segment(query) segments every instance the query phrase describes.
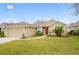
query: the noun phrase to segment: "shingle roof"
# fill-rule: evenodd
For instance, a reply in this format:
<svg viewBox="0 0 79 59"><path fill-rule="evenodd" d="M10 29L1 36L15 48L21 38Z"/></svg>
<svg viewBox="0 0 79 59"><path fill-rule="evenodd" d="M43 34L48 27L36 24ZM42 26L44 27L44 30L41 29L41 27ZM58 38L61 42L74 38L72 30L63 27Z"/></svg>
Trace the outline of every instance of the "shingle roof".
<svg viewBox="0 0 79 59"><path fill-rule="evenodd" d="M33 24L33 25L37 27L42 27L44 23L45 25L46 21L38 21Z"/></svg>
<svg viewBox="0 0 79 59"><path fill-rule="evenodd" d="M1 26L14 26L21 25L29 27L38 27L51 26L53 24L58 23L62 23L60 24L67 25L61 22L57 21L51 19L50 21L38 21L32 24L27 23L25 22L13 23L2 23Z"/></svg>
<svg viewBox="0 0 79 59"><path fill-rule="evenodd" d="M33 24L34 25L37 27L42 27L51 26L51 25L56 23L60 23L64 25L67 25L61 22L57 21L50 19L52 20L46 21L38 21Z"/></svg>
<svg viewBox="0 0 79 59"><path fill-rule="evenodd" d="M48 26L50 26L57 23L60 23L66 26L67 25L63 23L58 21L52 20L49 21L43 25L43 27Z"/></svg>
<svg viewBox="0 0 79 59"><path fill-rule="evenodd" d="M79 21L78 21L74 23L70 23L69 26L70 27L75 27L79 26Z"/></svg>
<svg viewBox="0 0 79 59"><path fill-rule="evenodd" d="M20 22L18 23L3 23L2 22L1 27L5 26L3 27L8 26L15 26L20 25L30 27L36 27L31 24L24 22Z"/></svg>

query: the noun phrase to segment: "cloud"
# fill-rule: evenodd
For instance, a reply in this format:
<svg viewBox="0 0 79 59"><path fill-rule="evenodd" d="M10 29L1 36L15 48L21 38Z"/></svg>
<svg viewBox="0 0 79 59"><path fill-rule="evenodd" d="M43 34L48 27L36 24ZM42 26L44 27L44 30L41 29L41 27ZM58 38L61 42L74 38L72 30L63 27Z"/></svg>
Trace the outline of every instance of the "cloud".
<svg viewBox="0 0 79 59"><path fill-rule="evenodd" d="M34 19L39 19L39 17L34 17Z"/></svg>
<svg viewBox="0 0 79 59"><path fill-rule="evenodd" d="M7 9L11 9L10 10L14 9L14 6L12 5L7 5Z"/></svg>
<svg viewBox="0 0 79 59"><path fill-rule="evenodd" d="M49 18L47 17L42 18L45 19L45 20Z"/></svg>

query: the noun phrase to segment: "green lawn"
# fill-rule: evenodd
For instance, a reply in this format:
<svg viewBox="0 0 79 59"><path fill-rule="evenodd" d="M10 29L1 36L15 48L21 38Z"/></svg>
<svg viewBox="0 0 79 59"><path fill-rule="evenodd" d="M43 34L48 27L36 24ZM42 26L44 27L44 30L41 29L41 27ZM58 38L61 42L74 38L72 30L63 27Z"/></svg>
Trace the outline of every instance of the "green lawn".
<svg viewBox="0 0 79 59"><path fill-rule="evenodd" d="M58 54L79 54L79 36L70 36L68 37L46 37L39 39L37 39L33 40L35 39L31 40L26 40L28 39L24 40L18 40L10 42L4 43L5 44L0 44L0 54L4 54L8 55L11 54L9 55L13 54L12 55L18 54L16 55L23 55L21 54L26 55L37 55L38 54L43 55Z"/></svg>

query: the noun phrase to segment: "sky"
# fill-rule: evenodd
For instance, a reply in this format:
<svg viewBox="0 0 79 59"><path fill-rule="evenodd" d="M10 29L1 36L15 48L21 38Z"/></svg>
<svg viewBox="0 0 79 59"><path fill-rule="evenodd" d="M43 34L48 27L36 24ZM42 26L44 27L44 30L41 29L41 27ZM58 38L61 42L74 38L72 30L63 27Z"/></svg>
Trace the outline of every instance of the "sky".
<svg viewBox="0 0 79 59"><path fill-rule="evenodd" d="M0 3L0 23L7 22L20 22L25 21L23 22L33 23L37 21L37 20L41 20L46 21L51 20L51 19L63 22L67 24L72 23L70 22L75 22L79 20L79 16L75 16L73 10L72 6L74 5L70 3L71 4L65 3L61 4L63 3L56 3L58 4L54 3Z"/></svg>

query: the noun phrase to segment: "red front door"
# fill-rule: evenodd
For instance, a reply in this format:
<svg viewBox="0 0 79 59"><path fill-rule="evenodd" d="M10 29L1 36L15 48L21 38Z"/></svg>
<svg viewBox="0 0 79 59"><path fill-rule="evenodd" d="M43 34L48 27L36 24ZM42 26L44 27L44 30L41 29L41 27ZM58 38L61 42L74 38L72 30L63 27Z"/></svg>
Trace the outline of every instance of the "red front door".
<svg viewBox="0 0 79 59"><path fill-rule="evenodd" d="M45 35L48 35L48 27L46 27L45 30Z"/></svg>
<svg viewBox="0 0 79 59"><path fill-rule="evenodd" d="M48 27L43 27L43 35L48 35Z"/></svg>

